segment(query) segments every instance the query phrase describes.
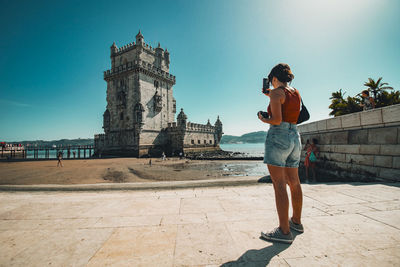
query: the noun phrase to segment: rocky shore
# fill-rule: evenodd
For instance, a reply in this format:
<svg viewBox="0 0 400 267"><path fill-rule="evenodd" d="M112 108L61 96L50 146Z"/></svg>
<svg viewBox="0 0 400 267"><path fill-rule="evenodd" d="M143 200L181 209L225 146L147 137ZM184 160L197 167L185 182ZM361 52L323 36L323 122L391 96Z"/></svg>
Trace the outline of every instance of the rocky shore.
<svg viewBox="0 0 400 267"><path fill-rule="evenodd" d="M218 151L197 152L192 152L186 153L185 157L189 159L198 160L261 160L264 158L260 157L255 157L250 155L246 153L227 151L221 150L216 150Z"/></svg>

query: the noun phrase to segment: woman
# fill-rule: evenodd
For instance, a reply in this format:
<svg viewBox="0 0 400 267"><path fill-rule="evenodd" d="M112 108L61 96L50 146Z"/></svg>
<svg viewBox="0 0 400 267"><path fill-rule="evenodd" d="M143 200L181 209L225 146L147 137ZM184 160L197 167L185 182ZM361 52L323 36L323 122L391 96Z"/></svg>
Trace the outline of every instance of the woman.
<svg viewBox="0 0 400 267"><path fill-rule="evenodd" d="M317 139L313 138L315 139L312 139L312 144L309 144L305 146L304 150L306 150L306 156L304 164L305 166L306 176L307 182L309 179L309 168L310 166L312 171L313 177L313 182L316 182L316 170L315 172L316 165L316 161L319 155L319 151L317 145Z"/></svg>
<svg viewBox="0 0 400 267"><path fill-rule="evenodd" d="M375 102L373 98L369 96L369 92L368 90L364 90L363 92L362 90L362 101L361 105L363 108L363 110L367 110L374 109L375 107Z"/></svg>
<svg viewBox="0 0 400 267"><path fill-rule="evenodd" d="M281 63L273 68L268 77L274 89L270 89L266 95L270 97L270 103L268 107L268 118L263 117L259 112L258 118L265 123L271 124L266 139L264 161L267 165L269 170L275 193L275 198L279 221L279 226L272 231L265 233L261 232L261 237L269 241L276 242L293 243L293 238L290 229L300 232L304 231L301 221L302 202L303 200L302 191L298 174L298 168L300 159L301 147L300 137L296 125L300 110L300 95L298 91L287 84L293 80L294 76L287 64ZM293 215L289 221L289 203L286 186L289 185L291 193L293 211Z"/></svg>

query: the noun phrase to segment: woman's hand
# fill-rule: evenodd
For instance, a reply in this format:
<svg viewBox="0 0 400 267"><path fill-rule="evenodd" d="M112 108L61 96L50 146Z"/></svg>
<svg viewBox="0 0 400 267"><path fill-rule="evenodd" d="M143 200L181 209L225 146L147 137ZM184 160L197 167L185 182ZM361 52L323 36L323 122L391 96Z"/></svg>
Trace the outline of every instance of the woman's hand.
<svg viewBox="0 0 400 267"><path fill-rule="evenodd" d="M261 112L258 112L258 117L261 121L265 122L264 119L265 119L261 114Z"/></svg>
<svg viewBox="0 0 400 267"><path fill-rule="evenodd" d="M271 89L267 89L266 92L267 93L264 93L264 89L262 87L262 93L265 95L269 97L270 95Z"/></svg>

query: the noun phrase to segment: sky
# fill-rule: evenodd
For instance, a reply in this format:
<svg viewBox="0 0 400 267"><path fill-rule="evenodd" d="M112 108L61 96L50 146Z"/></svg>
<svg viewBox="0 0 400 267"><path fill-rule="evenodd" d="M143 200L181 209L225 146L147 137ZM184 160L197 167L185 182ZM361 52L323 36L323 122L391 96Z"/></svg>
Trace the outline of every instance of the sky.
<svg viewBox="0 0 400 267"><path fill-rule="evenodd" d="M343 89L347 95L354 96L364 89L363 83L370 77L376 80L380 77L395 89L400 90L400 15L400 1L396 0L220 0L150 1L39 1L0 1L0 53L0 141L47 140L82 138L93 138L94 134L102 133L102 116L106 106L106 83L103 79L103 71L110 69L110 46L115 41L118 47L133 42L140 28L146 43L155 46L159 43L170 52L170 73L176 76L176 84L173 88L178 112L182 107L191 122L198 123L215 122L218 114L222 122L225 135L241 135L249 132L267 130L268 126L257 119L257 111L266 109L269 99L261 94L262 80L274 65L283 62L290 64L295 77L291 85L299 90L304 102L311 114L310 122L328 118L331 92Z"/></svg>

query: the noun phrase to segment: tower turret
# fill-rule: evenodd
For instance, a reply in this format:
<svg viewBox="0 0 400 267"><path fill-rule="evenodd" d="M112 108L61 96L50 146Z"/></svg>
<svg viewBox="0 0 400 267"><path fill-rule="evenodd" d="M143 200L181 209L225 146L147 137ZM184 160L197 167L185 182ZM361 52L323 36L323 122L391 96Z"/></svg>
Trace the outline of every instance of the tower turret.
<svg viewBox="0 0 400 267"><path fill-rule="evenodd" d="M216 138L218 140L218 144L219 143L221 139L223 134L223 130L222 123L219 118L219 117L218 115L216 122L215 122Z"/></svg>
<svg viewBox="0 0 400 267"><path fill-rule="evenodd" d="M115 42L113 42L112 46L110 48L111 52L111 56L112 56L117 53L118 49L118 47L117 47Z"/></svg>
<svg viewBox="0 0 400 267"><path fill-rule="evenodd" d="M139 32L136 36L136 44L142 46L144 45L144 38L140 30L139 31Z"/></svg>
<svg viewBox="0 0 400 267"><path fill-rule="evenodd" d="M170 55L167 48L166 47L164 54L164 59L167 66L169 69L170 59Z"/></svg>
<svg viewBox="0 0 400 267"><path fill-rule="evenodd" d="M177 117L177 126L181 128L186 128L187 118L186 114L183 112L183 108L181 108L181 110Z"/></svg>

